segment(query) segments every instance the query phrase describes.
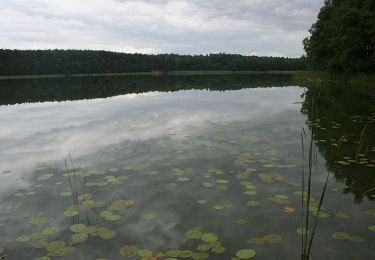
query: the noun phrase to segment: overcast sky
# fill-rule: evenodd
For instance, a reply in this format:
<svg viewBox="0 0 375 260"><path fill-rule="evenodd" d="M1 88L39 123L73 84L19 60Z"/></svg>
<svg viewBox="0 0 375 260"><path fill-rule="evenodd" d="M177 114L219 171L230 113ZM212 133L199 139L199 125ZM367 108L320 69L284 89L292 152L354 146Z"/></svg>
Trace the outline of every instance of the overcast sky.
<svg viewBox="0 0 375 260"><path fill-rule="evenodd" d="M0 0L0 48L21 49L86 49L107 50L124 52L159 53L202 54L222 52L230 53L297 57L303 54L302 39L308 35L307 31L315 20L324 0L184 0Z"/></svg>

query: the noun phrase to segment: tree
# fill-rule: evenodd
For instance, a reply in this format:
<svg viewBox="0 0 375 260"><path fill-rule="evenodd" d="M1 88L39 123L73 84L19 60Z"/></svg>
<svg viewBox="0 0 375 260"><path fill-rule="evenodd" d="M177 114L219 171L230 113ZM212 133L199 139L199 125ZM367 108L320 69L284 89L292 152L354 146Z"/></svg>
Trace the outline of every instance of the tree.
<svg viewBox="0 0 375 260"><path fill-rule="evenodd" d="M375 0L326 0L319 13L317 22L313 24L309 31L311 35L303 41L305 50L307 54L307 61L310 69L321 70L328 70L334 72L343 72L347 74L370 71L375 69Z"/></svg>

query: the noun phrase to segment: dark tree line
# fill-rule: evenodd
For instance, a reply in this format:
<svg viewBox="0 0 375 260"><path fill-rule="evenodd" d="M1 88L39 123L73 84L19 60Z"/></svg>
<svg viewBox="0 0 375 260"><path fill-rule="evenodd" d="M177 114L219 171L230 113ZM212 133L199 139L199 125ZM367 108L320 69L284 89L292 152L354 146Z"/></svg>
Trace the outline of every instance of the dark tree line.
<svg viewBox="0 0 375 260"><path fill-rule="evenodd" d="M343 72L349 74L360 72L367 72L375 70L375 0L325 0L325 4L321 9L316 23L312 25L310 30L311 36L304 40L304 45L307 56L307 61L310 69L319 70L329 70L332 72Z"/></svg>
<svg viewBox="0 0 375 260"><path fill-rule="evenodd" d="M131 54L101 51L79 50L6 50L2 49L0 52L0 75L19 75L64 74L109 73L136 72L148 72L157 70L164 71L187 71L210 70L251 71L259 71L280 70L284 71L293 70L304 70L306 67L304 58L265 57L251 56L247 56L219 53L221 54L198 55L194 56L186 55L164 54L155 55L137 54Z"/></svg>

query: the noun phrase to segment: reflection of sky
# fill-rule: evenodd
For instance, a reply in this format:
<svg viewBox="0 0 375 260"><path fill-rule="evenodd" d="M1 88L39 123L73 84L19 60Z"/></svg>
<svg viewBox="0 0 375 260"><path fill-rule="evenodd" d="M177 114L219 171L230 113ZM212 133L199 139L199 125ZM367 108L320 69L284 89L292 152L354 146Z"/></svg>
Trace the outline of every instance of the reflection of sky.
<svg viewBox="0 0 375 260"><path fill-rule="evenodd" d="M17 177L28 171L38 162L47 161L62 161L66 154L70 153L76 158L93 153L102 147L119 143L127 140L132 141L141 141L166 136L170 134L185 135L210 123L224 123L268 117L286 110L294 110L298 108L293 102L300 101L301 88L283 88L257 89L222 92L194 91L183 91L172 93L152 93L140 95L127 95L104 99L75 101L71 102L25 104L0 107L0 119L1 123L0 134L0 171L11 169Z"/></svg>

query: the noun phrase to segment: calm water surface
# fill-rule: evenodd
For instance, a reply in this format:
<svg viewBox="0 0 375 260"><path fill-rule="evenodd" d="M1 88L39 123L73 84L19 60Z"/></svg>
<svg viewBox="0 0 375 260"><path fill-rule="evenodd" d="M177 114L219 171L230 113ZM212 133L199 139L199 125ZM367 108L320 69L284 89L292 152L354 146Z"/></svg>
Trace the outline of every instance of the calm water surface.
<svg viewBox="0 0 375 260"><path fill-rule="evenodd" d="M0 255L13 259L235 259L244 248L256 251L255 259L299 259L301 253L302 201L302 171L307 177L310 135L313 130L313 165L311 189L310 221L314 221L318 204L327 175L329 180L312 247L313 259L375 259L375 126L374 89L319 85L314 82L297 82L286 76L221 76L153 78L149 77L4 81L0 83L0 241ZM301 132L305 142L302 150Z"/></svg>

